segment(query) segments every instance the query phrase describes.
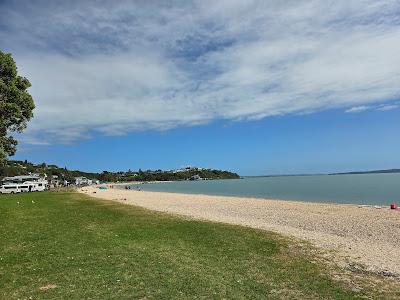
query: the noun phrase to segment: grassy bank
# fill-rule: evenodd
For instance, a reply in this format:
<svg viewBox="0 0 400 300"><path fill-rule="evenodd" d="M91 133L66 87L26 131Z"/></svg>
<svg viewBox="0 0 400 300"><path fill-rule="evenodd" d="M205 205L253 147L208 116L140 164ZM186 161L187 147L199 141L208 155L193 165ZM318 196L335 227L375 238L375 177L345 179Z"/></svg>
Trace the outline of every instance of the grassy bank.
<svg viewBox="0 0 400 300"><path fill-rule="evenodd" d="M356 278L333 279L332 273L339 274L304 252L304 247L271 233L238 226L188 220L117 203L96 200L80 194L68 192L51 192L0 196L0 299L41 299L45 298L84 299L106 299L227 298L328 298L346 299L356 297L400 297L400 293L389 283L385 283L385 289L376 290L377 279L371 275L375 285L364 277L357 282Z"/></svg>

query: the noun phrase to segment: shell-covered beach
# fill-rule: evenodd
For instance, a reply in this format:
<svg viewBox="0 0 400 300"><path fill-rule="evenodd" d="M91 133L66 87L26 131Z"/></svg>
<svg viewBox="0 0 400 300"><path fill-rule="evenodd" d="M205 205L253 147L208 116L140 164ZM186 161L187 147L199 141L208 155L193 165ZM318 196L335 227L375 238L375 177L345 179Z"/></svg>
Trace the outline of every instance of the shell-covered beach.
<svg viewBox="0 0 400 300"><path fill-rule="evenodd" d="M400 211L370 206L313 203L277 200L201 195L140 191L109 188L101 191L96 187L85 187L79 191L95 197L143 207L152 210L186 216L192 218L241 225L272 231L288 236L308 241L331 254L336 258L338 263L349 266L373 271L387 276L398 277L400 273Z"/></svg>

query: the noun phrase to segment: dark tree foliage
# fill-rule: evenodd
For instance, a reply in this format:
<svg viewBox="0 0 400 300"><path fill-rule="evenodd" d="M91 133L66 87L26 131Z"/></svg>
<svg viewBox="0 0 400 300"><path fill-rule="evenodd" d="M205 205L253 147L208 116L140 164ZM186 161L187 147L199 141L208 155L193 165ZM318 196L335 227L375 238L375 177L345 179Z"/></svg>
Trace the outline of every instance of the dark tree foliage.
<svg viewBox="0 0 400 300"><path fill-rule="evenodd" d="M193 168L180 172L166 171L158 170L154 171L148 170L144 172L140 170L135 174L129 172L125 173L118 173L104 172L100 174L100 180L103 181L115 182L146 181L171 181L190 180L194 176L198 175L201 179L237 179L241 177L238 174L227 171L222 170L204 169Z"/></svg>
<svg viewBox="0 0 400 300"><path fill-rule="evenodd" d="M27 122L33 117L34 102L27 90L31 85L28 79L17 75L17 68L11 54L7 54L0 51L0 162L4 160L7 156L15 155L17 142L14 137L10 136L10 132L21 132L26 128Z"/></svg>

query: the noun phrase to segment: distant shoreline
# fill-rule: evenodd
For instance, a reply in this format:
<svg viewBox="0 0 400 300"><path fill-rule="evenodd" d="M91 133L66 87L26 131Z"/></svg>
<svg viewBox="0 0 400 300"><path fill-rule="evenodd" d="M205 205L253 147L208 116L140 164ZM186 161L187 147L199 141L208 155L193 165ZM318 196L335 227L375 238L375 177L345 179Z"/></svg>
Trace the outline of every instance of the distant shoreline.
<svg viewBox="0 0 400 300"><path fill-rule="evenodd" d="M337 173L325 173L305 174L286 174L278 175L280 174L273 175L275 174L269 175L258 175L240 176L244 178L267 177L280 177L309 176L322 176L343 175L352 175L373 174L385 174L400 173L400 169L383 169L385 170L381 170L361 171L339 172Z"/></svg>
<svg viewBox="0 0 400 300"><path fill-rule="evenodd" d="M387 174L396 173L400 173L400 169L388 169L384 170L380 170L364 171L355 171L349 172L337 173L327 174L330 175L344 175L348 174L352 175L363 174Z"/></svg>

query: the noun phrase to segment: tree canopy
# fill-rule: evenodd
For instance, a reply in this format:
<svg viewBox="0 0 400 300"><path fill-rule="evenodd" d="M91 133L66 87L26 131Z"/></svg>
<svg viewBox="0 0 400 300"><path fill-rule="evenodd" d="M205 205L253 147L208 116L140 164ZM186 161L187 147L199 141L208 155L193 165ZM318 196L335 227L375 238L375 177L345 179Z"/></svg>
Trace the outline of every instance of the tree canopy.
<svg viewBox="0 0 400 300"><path fill-rule="evenodd" d="M4 160L7 156L15 155L17 142L15 138L9 134L12 132L22 132L26 127L28 121L33 117L33 110L35 107L33 99L27 90L31 85L28 79L24 77L18 76L16 64L11 54L4 53L0 50L0 161Z"/></svg>

